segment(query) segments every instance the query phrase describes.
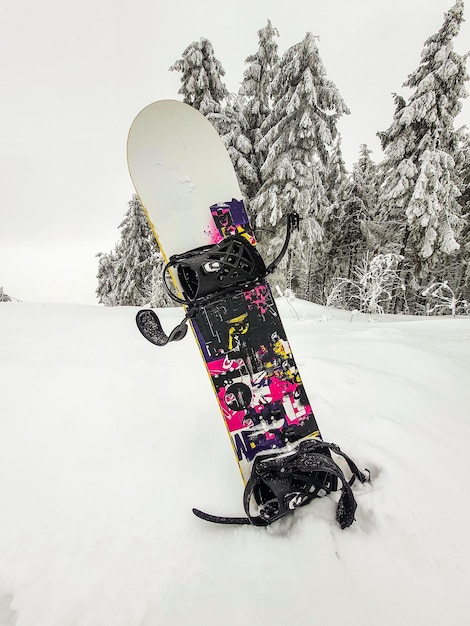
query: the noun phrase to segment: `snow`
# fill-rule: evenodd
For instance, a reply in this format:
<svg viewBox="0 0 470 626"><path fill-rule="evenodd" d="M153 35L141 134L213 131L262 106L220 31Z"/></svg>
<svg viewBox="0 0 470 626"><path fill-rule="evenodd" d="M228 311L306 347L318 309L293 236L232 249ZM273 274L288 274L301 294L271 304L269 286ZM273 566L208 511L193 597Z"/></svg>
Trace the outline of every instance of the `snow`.
<svg viewBox="0 0 470 626"><path fill-rule="evenodd" d="M144 341L134 326L135 308L52 304L5 303L0 306L0 626L232 626L260 621L270 625L322 626L329 623L368 626L465 624L470 610L469 584L470 564L469 501L466 495L470 433L469 403L470 318L373 317L325 309L296 299L291 305L281 298L278 302L296 358L325 439L335 442L372 474L372 484L355 487L358 506L355 525L342 532L336 523L334 496L318 500L269 528L211 526L191 515L192 505L214 513L243 515L241 481L225 429L192 337L160 349ZM178 308L161 311L164 326L169 330L182 318Z"/></svg>

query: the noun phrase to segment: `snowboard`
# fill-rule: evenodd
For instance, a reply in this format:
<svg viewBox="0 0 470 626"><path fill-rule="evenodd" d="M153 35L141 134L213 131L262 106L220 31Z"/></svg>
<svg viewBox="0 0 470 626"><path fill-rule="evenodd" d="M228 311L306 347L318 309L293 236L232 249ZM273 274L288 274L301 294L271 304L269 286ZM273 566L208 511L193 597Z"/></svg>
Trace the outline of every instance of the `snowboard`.
<svg viewBox="0 0 470 626"><path fill-rule="evenodd" d="M275 264L267 265L257 252L255 235L249 221L236 175L224 143L208 120L192 106L173 100L162 100L149 105L138 114L129 131L127 153L130 176L166 263L165 271L171 278L173 286L167 288L171 297L182 305L186 313L182 323L167 336L155 311L142 309L137 315L137 325L145 338L159 346L185 337L187 324L191 326L218 403L245 487L244 500L246 518L230 518L207 514L195 509L195 514L209 521L266 525L319 496L342 487L337 519L343 528L353 522L356 505L348 482L339 466L332 459L332 451L344 457L353 477L366 479L354 463L335 445L324 442L298 368L267 277ZM293 217L286 224L286 249L289 234L297 223Z"/></svg>

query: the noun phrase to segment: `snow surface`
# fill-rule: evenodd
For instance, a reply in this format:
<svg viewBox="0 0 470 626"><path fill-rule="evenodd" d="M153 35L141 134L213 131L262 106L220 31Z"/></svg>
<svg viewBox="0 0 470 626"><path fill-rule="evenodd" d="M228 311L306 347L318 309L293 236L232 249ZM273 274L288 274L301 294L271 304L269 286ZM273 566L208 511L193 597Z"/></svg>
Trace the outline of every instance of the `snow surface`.
<svg viewBox="0 0 470 626"><path fill-rule="evenodd" d="M467 493L470 441L470 318L367 318L295 301L296 316L284 298L279 303L296 358L325 439L336 442L372 474L373 484L356 486L357 522L342 532L334 520L336 506L333 495L317 501L268 528L213 526L192 516L192 505L214 513L242 514L242 484L220 414L192 337L161 350L142 339L134 324L135 309L77 305L5 303L0 306L0 626L233 626L242 624L386 626L468 624L470 608L470 507ZM182 316L176 308L161 312L164 327L171 328Z"/></svg>

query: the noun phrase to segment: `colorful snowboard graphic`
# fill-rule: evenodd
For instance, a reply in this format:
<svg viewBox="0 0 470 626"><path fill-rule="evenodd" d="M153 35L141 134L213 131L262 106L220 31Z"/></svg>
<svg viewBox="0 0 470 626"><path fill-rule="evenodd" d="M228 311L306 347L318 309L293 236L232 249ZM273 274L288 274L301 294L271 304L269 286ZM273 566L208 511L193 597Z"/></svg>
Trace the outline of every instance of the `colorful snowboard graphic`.
<svg viewBox="0 0 470 626"><path fill-rule="evenodd" d="M258 453L268 450L281 449L306 437L318 437L320 433L305 391L270 288L265 279L251 289L231 294L202 306L192 322L198 342L216 393L219 403L245 482L250 478L252 462ZM238 233L247 237L253 245L254 241L242 201L235 200L209 207L215 225L210 230L213 244L224 238Z"/></svg>
<svg viewBox="0 0 470 626"><path fill-rule="evenodd" d="M200 518L221 523L248 523L266 525L319 496L341 488L342 493L337 508L337 522L344 528L353 522L356 505L350 486L356 476L362 481L366 478L336 445L323 442L266 276L287 248L292 225L298 225L298 215L288 216L286 241L278 258L267 267L257 252L255 238L250 227L235 173L225 146L213 127L198 111L183 103L169 100L154 103L142 110L131 125L128 141L128 164L133 183L163 255L176 290L172 297L185 306L185 319L167 336L154 310L144 310L137 313L137 325L144 336L159 347L184 338L188 321L191 325L218 401L245 485L244 500L246 518L217 517L192 509ZM345 459L353 475L349 482L332 458L331 450Z"/></svg>

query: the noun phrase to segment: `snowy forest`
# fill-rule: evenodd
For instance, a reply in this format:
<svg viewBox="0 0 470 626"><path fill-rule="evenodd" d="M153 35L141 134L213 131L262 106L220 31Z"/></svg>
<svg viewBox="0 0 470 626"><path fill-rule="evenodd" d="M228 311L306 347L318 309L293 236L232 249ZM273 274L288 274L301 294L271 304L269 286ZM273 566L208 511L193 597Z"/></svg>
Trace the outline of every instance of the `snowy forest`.
<svg viewBox="0 0 470 626"><path fill-rule="evenodd" d="M277 43L278 31L269 21L258 33L258 49L244 60L246 66L238 93L229 93L224 81L225 72L208 38L191 43L169 70L180 73L182 100L201 111L214 125L229 151L263 257L271 261L281 246L286 214L294 210L301 216L300 229L294 236L290 251L270 282L304 299L324 305L371 313L443 314L470 314L470 135L468 127L458 127L456 120L466 95L468 53L458 54L453 46L464 18L464 0L457 0L444 17L442 27L425 41L418 66L403 83L408 95L393 94L395 109L388 128L377 132L384 156L380 163L373 162L368 145L362 144L350 172L343 161L338 119L351 113L321 60L317 38L308 32L303 40L280 55ZM109 306L149 304L156 307L172 304L162 287L162 259L137 197L133 195L121 226L121 236L113 251L99 254L97 297L100 303Z"/></svg>

